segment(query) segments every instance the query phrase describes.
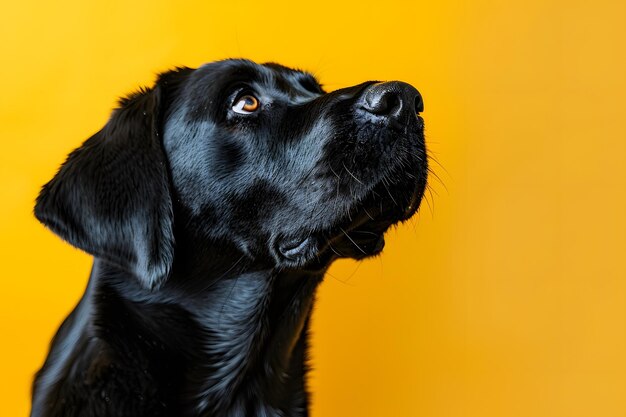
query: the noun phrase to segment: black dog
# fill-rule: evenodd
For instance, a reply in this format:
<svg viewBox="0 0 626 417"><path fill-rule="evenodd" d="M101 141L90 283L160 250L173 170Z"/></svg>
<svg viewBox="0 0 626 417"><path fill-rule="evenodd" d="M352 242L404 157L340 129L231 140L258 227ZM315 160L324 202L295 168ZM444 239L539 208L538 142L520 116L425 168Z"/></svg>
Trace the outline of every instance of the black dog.
<svg viewBox="0 0 626 417"><path fill-rule="evenodd" d="M415 88L402 82L368 82L326 94L313 76L275 64L258 65L246 60L229 60L209 64L197 69L181 68L162 74L154 86L124 98L104 128L71 153L55 177L41 191L34 211L38 219L69 243L95 256L86 294L60 328L34 384L32 416L307 416L308 401L305 386L308 323L315 291L330 263L339 257L363 258L380 253L384 244L383 235L389 226L412 216L420 204L427 178L421 96Z"/></svg>

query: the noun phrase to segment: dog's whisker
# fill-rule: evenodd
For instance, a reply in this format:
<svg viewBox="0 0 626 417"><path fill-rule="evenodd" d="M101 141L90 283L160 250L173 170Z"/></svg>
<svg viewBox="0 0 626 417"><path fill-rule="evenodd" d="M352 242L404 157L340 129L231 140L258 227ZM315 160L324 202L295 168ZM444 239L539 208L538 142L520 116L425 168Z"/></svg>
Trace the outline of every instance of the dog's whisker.
<svg viewBox="0 0 626 417"><path fill-rule="evenodd" d="M365 213L370 219L371 220L373 221L374 219L374 217L370 214L366 208L363 208L363 210Z"/></svg>
<svg viewBox="0 0 626 417"><path fill-rule="evenodd" d="M426 183L426 188L430 193L434 193L436 196L440 196L439 195L436 189L429 183L427 185Z"/></svg>
<svg viewBox="0 0 626 417"><path fill-rule="evenodd" d="M240 279L241 275L237 275L230 289L226 298L226 299L222 305L219 316L218 321L218 328L221 327L221 322L224 311L224 310L226 306L230 300L233 291Z"/></svg>
<svg viewBox="0 0 626 417"><path fill-rule="evenodd" d="M363 182L360 180L346 167L345 163L342 162L342 164L347 173L356 181L360 184L363 185Z"/></svg>
<svg viewBox="0 0 626 417"><path fill-rule="evenodd" d="M448 191L448 190L445 184L436 172L429 167L428 168L428 173L433 177L443 186L446 191Z"/></svg>
<svg viewBox="0 0 626 417"><path fill-rule="evenodd" d="M349 240L358 250L364 254L368 254L349 236L349 234L342 228L340 228L341 231Z"/></svg>
<svg viewBox="0 0 626 417"><path fill-rule="evenodd" d="M446 170L446 169L438 160L430 149L427 149L427 153L429 161L432 161L436 163L442 169L448 174L450 173Z"/></svg>
<svg viewBox="0 0 626 417"><path fill-rule="evenodd" d="M379 235L376 233L368 231L362 230L355 229L357 230L352 230L351 233L365 234L374 236L378 237Z"/></svg>
<svg viewBox="0 0 626 417"><path fill-rule="evenodd" d="M237 265L245 258L245 255L241 255L229 268L218 277L212 280L211 281L209 285L202 288L203 291L206 290L210 289L219 283L223 278L227 276L227 274L234 270Z"/></svg>
<svg viewBox="0 0 626 417"><path fill-rule="evenodd" d="M357 265L350 275L348 277L344 282L344 283L348 284L348 283L351 279L354 276L361 266L363 262L358 260Z"/></svg>
<svg viewBox="0 0 626 417"><path fill-rule="evenodd" d="M339 278L335 275L329 272L326 272L327 275L334 279L342 284L347 285L354 287L354 284L350 284L347 280L343 280Z"/></svg>
<svg viewBox="0 0 626 417"><path fill-rule="evenodd" d="M383 183L384 187L386 190L389 196L393 202L396 206L400 206L399 205L393 196L388 187L387 184Z"/></svg>
<svg viewBox="0 0 626 417"><path fill-rule="evenodd" d="M428 198L426 197L425 196L424 200L429 208L429 210L431 214L431 218L434 219L434 213L433 206L431 206L431 205ZM433 198L432 194L429 193L431 199Z"/></svg>
<svg viewBox="0 0 626 417"><path fill-rule="evenodd" d="M327 243L329 247L336 255L340 257L344 257L344 255L336 250L328 240Z"/></svg>

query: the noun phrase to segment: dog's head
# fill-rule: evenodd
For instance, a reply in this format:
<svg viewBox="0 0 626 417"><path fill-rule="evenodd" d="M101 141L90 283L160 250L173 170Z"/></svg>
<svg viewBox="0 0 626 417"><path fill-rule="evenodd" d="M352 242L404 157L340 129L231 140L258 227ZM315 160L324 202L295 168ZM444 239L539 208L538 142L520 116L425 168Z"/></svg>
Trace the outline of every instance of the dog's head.
<svg viewBox="0 0 626 417"><path fill-rule="evenodd" d="M123 100L104 128L71 154L56 176L42 189L35 210L37 218L73 245L133 272L149 287L157 287L169 273L182 235L233 245L248 259L281 268L322 267L338 256L361 258L378 253L384 244L383 235L390 225L408 218L417 210L426 184L427 168L423 128L421 96L415 88L402 82L368 82L327 94L312 75L275 64L260 65L244 60L228 60L208 64L196 70L183 68L161 75L153 88L143 90Z"/></svg>

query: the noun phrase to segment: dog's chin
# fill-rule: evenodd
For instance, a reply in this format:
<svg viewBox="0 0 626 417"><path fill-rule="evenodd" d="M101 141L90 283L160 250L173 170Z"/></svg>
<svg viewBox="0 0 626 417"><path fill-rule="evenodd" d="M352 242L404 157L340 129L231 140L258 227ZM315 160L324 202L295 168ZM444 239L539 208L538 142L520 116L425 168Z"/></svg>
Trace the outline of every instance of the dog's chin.
<svg viewBox="0 0 626 417"><path fill-rule="evenodd" d="M328 266L333 259L342 258L352 258L358 260L377 255L383 250L385 243L384 234L393 225L407 220L417 212L423 195L423 185L414 185L414 191L405 204L399 206L398 199L381 200L379 189L375 187L370 196L357 204L349 213L341 217L333 224L321 231L315 232L308 231L299 236L283 240L275 245L274 249L281 267L290 268L313 269L322 269Z"/></svg>
<svg viewBox="0 0 626 417"><path fill-rule="evenodd" d="M378 255L383 249L385 244L384 233L392 226L408 219L417 211L421 198L416 191L406 206L394 206L389 208L379 205L364 205L356 209L356 214L351 215L348 219L332 230L326 240L329 249L336 257L345 257L360 260L368 257Z"/></svg>

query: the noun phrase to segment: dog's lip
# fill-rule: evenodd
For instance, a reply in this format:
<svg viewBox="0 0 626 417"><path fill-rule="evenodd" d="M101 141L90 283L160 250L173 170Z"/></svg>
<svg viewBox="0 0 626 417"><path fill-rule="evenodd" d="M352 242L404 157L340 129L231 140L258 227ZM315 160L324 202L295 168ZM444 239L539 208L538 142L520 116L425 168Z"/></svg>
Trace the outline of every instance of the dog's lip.
<svg viewBox="0 0 626 417"><path fill-rule="evenodd" d="M404 207L381 207L374 196L376 192L372 189L371 199L355 205L352 212L339 219L335 224L323 230L315 232L307 231L303 234L288 236L277 239L274 245L275 251L284 266L304 268L325 268L328 257L347 257L361 259L381 253L385 243L384 234L391 225L404 221L413 215L419 207L420 195L417 187L408 204Z"/></svg>
<svg viewBox="0 0 626 417"><path fill-rule="evenodd" d="M297 259L300 254L305 250L308 243L311 238L310 236L305 238L295 237L281 241L278 245L278 250L284 258L291 260Z"/></svg>
<svg viewBox="0 0 626 417"><path fill-rule="evenodd" d="M423 193L421 193L416 189L412 194L409 202L405 208L401 218L398 220L403 221L408 219L413 216L418 209L422 198L423 198Z"/></svg>
<svg viewBox="0 0 626 417"><path fill-rule="evenodd" d="M395 201L393 205L384 207L380 205L379 194L376 186L372 188L367 198L355 205L351 213L345 216L322 234L320 242L326 242L326 246L331 246L336 242L345 241L355 248L354 253L360 257L373 255L379 253L384 245L384 234L389 227L397 223L405 221L414 215L419 208L423 193L420 183L416 182L412 193L407 203L399 207ZM325 247L320 247L319 252L323 251ZM385 192L389 191L384 186Z"/></svg>

